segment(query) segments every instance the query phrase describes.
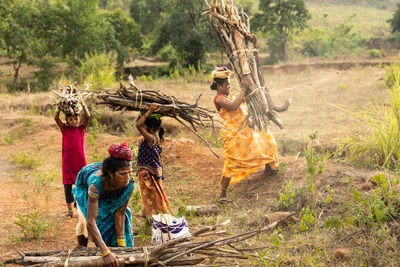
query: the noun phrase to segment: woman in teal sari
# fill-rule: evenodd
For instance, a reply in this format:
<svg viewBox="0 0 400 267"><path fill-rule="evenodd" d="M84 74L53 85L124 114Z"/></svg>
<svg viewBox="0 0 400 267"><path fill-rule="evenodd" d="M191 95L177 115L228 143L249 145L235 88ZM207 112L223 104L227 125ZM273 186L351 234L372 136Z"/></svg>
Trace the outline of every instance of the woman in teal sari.
<svg viewBox="0 0 400 267"><path fill-rule="evenodd" d="M89 240L93 241L96 245L101 250L104 261L109 266L118 266L118 262L115 255L110 251L108 247L133 247L134 243L132 229L132 217L128 202L134 188L134 182L131 177L132 171L132 152L127 143L111 145L108 150L110 156L106 158L103 162L93 163L83 168L78 174L76 181L76 185L73 191L77 204L79 219L76 229L77 233L78 244L86 247Z"/></svg>

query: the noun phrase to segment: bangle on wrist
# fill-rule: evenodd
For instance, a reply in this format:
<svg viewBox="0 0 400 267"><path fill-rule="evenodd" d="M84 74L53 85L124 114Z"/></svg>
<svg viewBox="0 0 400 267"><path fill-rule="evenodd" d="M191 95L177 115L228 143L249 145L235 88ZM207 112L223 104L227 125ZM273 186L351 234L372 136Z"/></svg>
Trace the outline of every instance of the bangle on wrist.
<svg viewBox="0 0 400 267"><path fill-rule="evenodd" d="M124 236L120 236L118 237L117 238L117 243L118 247L126 247L126 244Z"/></svg>
<svg viewBox="0 0 400 267"><path fill-rule="evenodd" d="M103 258L107 256L111 253L110 249L108 249L102 253L102 256Z"/></svg>

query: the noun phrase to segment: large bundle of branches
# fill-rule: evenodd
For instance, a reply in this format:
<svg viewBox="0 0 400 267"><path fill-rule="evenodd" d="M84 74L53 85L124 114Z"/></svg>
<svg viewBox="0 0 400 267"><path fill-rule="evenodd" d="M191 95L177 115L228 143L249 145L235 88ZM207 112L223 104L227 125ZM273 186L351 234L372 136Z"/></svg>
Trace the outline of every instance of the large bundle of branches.
<svg viewBox="0 0 400 267"><path fill-rule="evenodd" d="M200 106L199 105L200 94L194 104L185 103L173 96L166 95L156 91L150 90L141 90L135 85L132 75L129 76L130 84L129 88L125 87L121 82L119 89L113 91L107 90L96 94L97 98L103 100L97 104L104 104L116 111L121 111L121 113L128 111L136 111L143 112L147 111L152 103L158 103L159 105L158 113L162 116L170 117L176 120L205 142L213 153L218 157L218 156L210 147L209 143L198 133L198 129L203 129L210 128L214 129L215 125L214 117L216 113Z"/></svg>
<svg viewBox="0 0 400 267"><path fill-rule="evenodd" d="M84 90L80 91L73 84L64 86L60 83L60 92L54 91L52 92L60 98L57 103L54 104L66 115L79 115L82 110L82 101L87 98L91 96L92 93L89 90L90 85L88 84Z"/></svg>
<svg viewBox="0 0 400 267"><path fill-rule="evenodd" d="M291 217L294 213L288 213L287 215L261 229L251 231L233 236L209 240L205 240L204 236L226 234L226 231L218 230L218 227L225 225L230 221L200 229L183 237L178 238L158 246L127 248L110 248L118 257L120 267L121 266L204 266L199 264L210 257L221 258L225 258L248 259L250 257L258 257L252 253L258 250L264 250L268 247L247 248L239 247L241 242L274 228L282 222ZM98 248L80 248L82 247L71 250L47 251L38 251L24 252L20 251L16 248L21 257L20 259L7 261L6 263L14 263L24 265L70 267L96 267L105 266L104 261ZM195 237L202 237L203 241L194 242ZM230 248L223 248L226 246Z"/></svg>
<svg viewBox="0 0 400 267"><path fill-rule="evenodd" d="M250 32L248 17L244 12L242 7L238 10L235 5L233 0L213 0L211 5L205 0L210 10L203 11L203 14L209 14L211 24L220 39L240 83L241 83L245 75L251 75L253 82L251 86L246 91L246 101L249 111L247 119L250 127L260 130L267 130L268 122L272 121L281 128L283 128L283 122L277 117L276 112L282 112L287 110L292 100L288 99L282 107L275 106L270 96L269 91L265 84L259 61L257 38Z"/></svg>

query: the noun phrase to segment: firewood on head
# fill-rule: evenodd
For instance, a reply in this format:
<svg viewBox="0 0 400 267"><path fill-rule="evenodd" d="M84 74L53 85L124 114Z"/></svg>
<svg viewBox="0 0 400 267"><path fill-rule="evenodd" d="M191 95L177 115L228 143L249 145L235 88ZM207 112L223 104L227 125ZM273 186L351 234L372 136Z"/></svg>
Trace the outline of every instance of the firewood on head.
<svg viewBox="0 0 400 267"><path fill-rule="evenodd" d="M282 107L276 107L269 93L269 90L265 84L264 78L260 67L259 60L257 39L255 35L251 34L247 16L241 7L239 12L232 0L221 0L219 1L213 0L211 5L206 1L209 10L201 12L204 14L208 14L210 18L210 22L212 27L217 34L223 46L236 74L239 84L241 84L245 75L251 75L253 80L253 84L247 88L245 101L248 107L249 113L247 118L249 126L257 130L267 130L270 120L281 128L285 127L282 122L277 116L276 112L281 112L286 111L291 103L288 99Z"/></svg>

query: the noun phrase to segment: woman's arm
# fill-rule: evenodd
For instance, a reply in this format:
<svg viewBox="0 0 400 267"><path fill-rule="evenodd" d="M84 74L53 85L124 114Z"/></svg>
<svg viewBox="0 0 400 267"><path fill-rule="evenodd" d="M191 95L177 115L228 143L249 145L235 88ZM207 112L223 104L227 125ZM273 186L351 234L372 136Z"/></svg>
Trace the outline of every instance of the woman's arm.
<svg viewBox="0 0 400 267"><path fill-rule="evenodd" d="M95 243L99 248L102 254L106 253L110 249L106 245L103 239L97 226L96 221L98 214L98 198L94 198L89 196L88 198L87 217L87 224L90 235ZM110 252L103 258L107 266L118 266L119 264L114 253ZM89 191L97 193L97 189L94 185L90 185Z"/></svg>
<svg viewBox="0 0 400 267"><path fill-rule="evenodd" d="M238 109L240 105L243 101L245 94L245 90L241 89L239 95L232 101L225 97L219 97L216 99L216 103L221 107L225 108L230 111L230 110L234 110Z"/></svg>
<svg viewBox="0 0 400 267"><path fill-rule="evenodd" d="M145 122L148 117L159 108L157 103L152 103L150 107L143 116L138 117L136 123L136 127L140 133L146 140L149 144L153 144L154 142L154 138L153 134L149 133L146 128Z"/></svg>
<svg viewBox="0 0 400 267"><path fill-rule="evenodd" d="M125 203L125 204L116 211L114 215L115 226L117 237L117 238L124 237L124 233L125 217L125 213L129 200ZM117 245L120 246L120 244ZM125 244L125 241L124 242Z"/></svg>
<svg viewBox="0 0 400 267"><path fill-rule="evenodd" d="M60 110L57 108L54 118L57 124L61 131L62 131L63 127L63 124L59 117L60 113Z"/></svg>
<svg viewBox="0 0 400 267"><path fill-rule="evenodd" d="M231 110L235 110L239 108L243 101L245 96L245 93L247 89L253 82L251 75L245 75L243 79L242 84L243 86L240 91L237 97L232 101L228 99L225 97L219 97L216 99L216 103L221 107L225 108L230 111Z"/></svg>

